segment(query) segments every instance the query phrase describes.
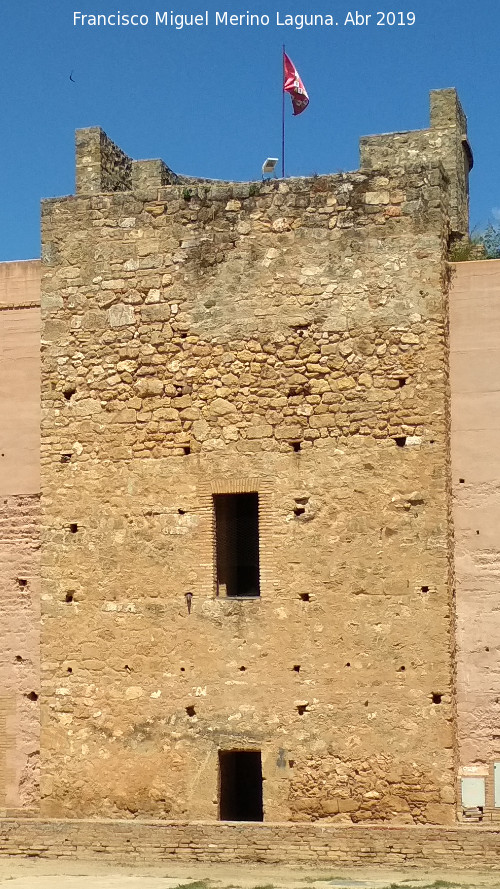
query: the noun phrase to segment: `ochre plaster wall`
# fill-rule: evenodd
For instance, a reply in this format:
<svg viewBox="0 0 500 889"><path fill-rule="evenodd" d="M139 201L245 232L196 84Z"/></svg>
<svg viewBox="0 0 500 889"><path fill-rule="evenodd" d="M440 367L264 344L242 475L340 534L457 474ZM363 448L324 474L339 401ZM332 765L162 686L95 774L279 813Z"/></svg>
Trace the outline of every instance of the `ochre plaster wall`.
<svg viewBox="0 0 500 889"><path fill-rule="evenodd" d="M106 169L117 175L116 193L94 195L100 130L79 139L79 196L44 202L42 499L43 503L43 812L52 816L98 815L217 819L217 750L261 749L263 759L265 820L379 820L449 822L454 819L455 773L449 504L447 302L448 193L439 154L425 165L261 184L144 185L127 192L128 165L117 149L105 148ZM261 597L251 602L217 598L214 585L213 493L259 492ZM86 195L85 163L93 161ZM186 609L186 592L193 593L191 613Z"/></svg>
<svg viewBox="0 0 500 889"><path fill-rule="evenodd" d="M457 600L458 698L460 761L462 767L483 767L491 774L494 761L500 761L500 671L498 663L500 628L500 546L498 536L500 514L500 260L456 263L450 302L452 413L452 444ZM493 803L492 781L487 781L488 803Z"/></svg>
<svg viewBox="0 0 500 889"><path fill-rule="evenodd" d="M38 802L39 719L39 615L40 581L39 543L40 529L39 497L40 485L39 459L40 427L40 261L28 261L0 264L0 463L0 624L2 628L2 643L0 647L0 809L34 808Z"/></svg>

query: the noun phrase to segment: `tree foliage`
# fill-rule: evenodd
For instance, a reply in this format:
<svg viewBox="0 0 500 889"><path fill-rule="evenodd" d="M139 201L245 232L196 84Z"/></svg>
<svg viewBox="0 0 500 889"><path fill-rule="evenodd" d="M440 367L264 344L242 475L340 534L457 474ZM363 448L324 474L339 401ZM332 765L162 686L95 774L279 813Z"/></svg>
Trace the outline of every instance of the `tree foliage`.
<svg viewBox="0 0 500 889"><path fill-rule="evenodd" d="M451 248L450 255L451 261L457 262L475 260L500 259L500 224L496 225L490 223L482 233L472 235L470 239L461 241L457 243Z"/></svg>
<svg viewBox="0 0 500 889"><path fill-rule="evenodd" d="M485 250L486 258L491 259L500 259L500 224L496 226L490 223L487 227L485 231L480 237L479 243L483 245Z"/></svg>

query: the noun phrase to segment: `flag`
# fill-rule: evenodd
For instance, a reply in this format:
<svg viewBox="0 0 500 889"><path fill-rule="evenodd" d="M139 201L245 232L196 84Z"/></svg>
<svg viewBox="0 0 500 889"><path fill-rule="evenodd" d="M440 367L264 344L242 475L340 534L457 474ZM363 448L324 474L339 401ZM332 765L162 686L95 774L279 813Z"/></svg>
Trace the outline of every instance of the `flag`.
<svg viewBox="0 0 500 889"><path fill-rule="evenodd" d="M295 116L303 112L309 103L309 98L298 72L290 58L284 51L283 55L284 77L283 90L290 94L293 108L293 113Z"/></svg>

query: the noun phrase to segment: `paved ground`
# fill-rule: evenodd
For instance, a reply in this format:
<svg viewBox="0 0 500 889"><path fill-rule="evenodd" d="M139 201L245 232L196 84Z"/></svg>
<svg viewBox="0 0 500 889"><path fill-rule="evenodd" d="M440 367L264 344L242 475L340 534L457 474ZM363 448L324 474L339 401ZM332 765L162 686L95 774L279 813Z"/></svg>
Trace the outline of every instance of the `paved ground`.
<svg viewBox="0 0 500 889"><path fill-rule="evenodd" d="M132 866L106 865L100 862L10 858L0 858L0 888L5 889L173 889L177 887L197 889L453 889L500 889L500 873L429 872L352 869L339 867L328 871L311 868L307 870L289 870L279 867L259 865L194 865Z"/></svg>

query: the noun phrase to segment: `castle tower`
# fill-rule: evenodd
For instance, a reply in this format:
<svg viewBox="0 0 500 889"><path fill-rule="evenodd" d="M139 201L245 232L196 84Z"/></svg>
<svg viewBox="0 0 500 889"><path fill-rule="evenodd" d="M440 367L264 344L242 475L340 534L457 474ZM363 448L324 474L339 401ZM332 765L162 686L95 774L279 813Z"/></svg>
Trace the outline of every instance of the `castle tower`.
<svg viewBox="0 0 500 889"><path fill-rule="evenodd" d="M362 139L362 169L353 173L260 183L206 183L175 176L161 161L133 162L97 128L77 133L77 195L48 201L43 205L43 419L42 423L43 587L42 797L44 814L249 820L340 820L451 823L455 816L455 733L450 505L446 258L449 236L466 229L466 167L458 162L464 131L454 90L433 94L431 130Z"/></svg>

